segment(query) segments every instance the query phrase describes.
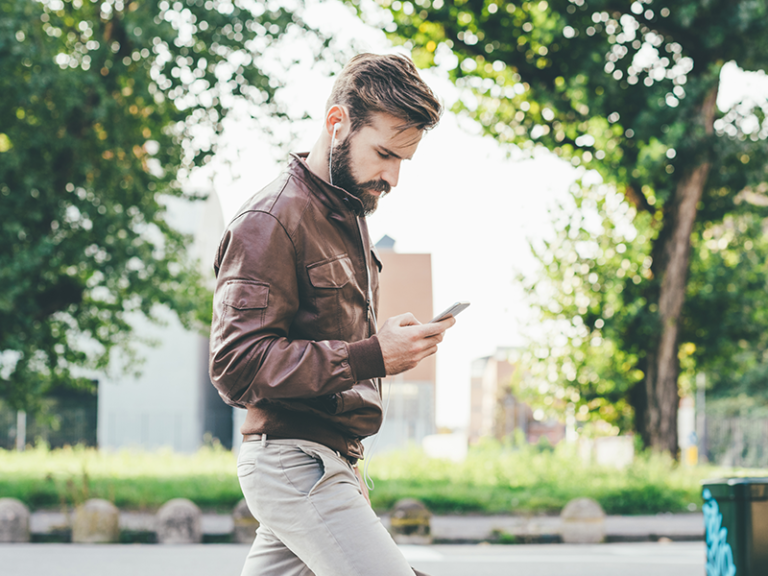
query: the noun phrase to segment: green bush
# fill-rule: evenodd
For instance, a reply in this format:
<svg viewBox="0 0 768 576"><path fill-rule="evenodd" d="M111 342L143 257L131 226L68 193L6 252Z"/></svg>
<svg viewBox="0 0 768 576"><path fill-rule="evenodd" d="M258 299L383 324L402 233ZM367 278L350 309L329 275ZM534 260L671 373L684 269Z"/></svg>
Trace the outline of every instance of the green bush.
<svg viewBox="0 0 768 576"><path fill-rule="evenodd" d="M669 458L650 454L640 454L631 466L622 470L583 463L572 446L561 444L553 449L531 446L513 446L487 442L470 449L467 459L462 463L429 459L418 449L377 454L370 463L370 474L377 484L371 496L375 509L388 510L399 499L409 497L420 499L435 513L537 514L558 513L570 499L587 496L598 500L608 514L648 514L696 510L701 505L700 482L705 478L751 474L768 475L765 471L725 470L707 466L692 468L682 467ZM169 451L147 452L128 451L110 452L78 447L54 450L38 447L23 453L0 450L0 497L15 497L33 509L71 506L93 497L109 499L122 509L155 509L174 497L188 498L203 508L229 511L242 497L236 474L236 456L220 447L205 448L192 455L175 454Z"/></svg>
<svg viewBox="0 0 768 576"><path fill-rule="evenodd" d="M218 509L231 509L242 497L235 471L236 463L234 454L220 448L204 448L192 455L176 454L166 450L151 452L128 451L108 452L78 446L54 450L39 447L20 453L0 450L0 497L14 497L24 502L32 509L75 505L89 498L104 498L125 509L155 509L174 497L186 497L205 508Z"/></svg>
<svg viewBox="0 0 768 576"><path fill-rule="evenodd" d="M699 509L701 503L700 484L703 479L714 477L766 473L759 471L721 469L709 466L690 468L681 466L668 457L645 453L638 455L632 465L622 470L583 462L572 445L560 444L552 450L543 450L541 446L508 446L489 441L471 449L467 458L463 463L427 459L419 449L374 456L370 466L371 474L376 481L376 490L371 494L374 507L387 510L400 497L420 498L435 513L464 513L468 512L533 514L540 513L558 513L569 500L579 497L591 497L598 501L608 514L652 514L666 512L685 512Z"/></svg>

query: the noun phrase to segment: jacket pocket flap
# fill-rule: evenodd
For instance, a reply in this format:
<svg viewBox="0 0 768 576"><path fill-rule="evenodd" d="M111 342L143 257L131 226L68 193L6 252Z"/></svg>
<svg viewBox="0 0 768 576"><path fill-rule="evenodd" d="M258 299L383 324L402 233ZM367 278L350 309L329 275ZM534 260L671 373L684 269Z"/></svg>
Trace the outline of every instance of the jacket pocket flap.
<svg viewBox="0 0 768 576"><path fill-rule="evenodd" d="M252 281L244 280L229 280L226 284L225 294L223 300L225 304L239 310L256 309L266 308L268 304L269 285Z"/></svg>
<svg viewBox="0 0 768 576"><path fill-rule="evenodd" d="M346 285L353 276L354 272L351 260L346 254L332 259L311 264L307 266L307 270L310 282L316 288L340 288Z"/></svg>

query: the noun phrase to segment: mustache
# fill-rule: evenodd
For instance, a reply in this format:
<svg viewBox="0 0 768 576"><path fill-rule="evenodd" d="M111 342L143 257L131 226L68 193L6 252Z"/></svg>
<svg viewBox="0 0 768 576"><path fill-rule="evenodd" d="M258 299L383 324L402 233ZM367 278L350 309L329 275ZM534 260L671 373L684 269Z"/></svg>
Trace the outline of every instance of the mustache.
<svg viewBox="0 0 768 576"><path fill-rule="evenodd" d="M365 190L369 190L376 191L384 193L389 193L392 187L386 181L382 180L372 180L364 183L358 184L358 188Z"/></svg>

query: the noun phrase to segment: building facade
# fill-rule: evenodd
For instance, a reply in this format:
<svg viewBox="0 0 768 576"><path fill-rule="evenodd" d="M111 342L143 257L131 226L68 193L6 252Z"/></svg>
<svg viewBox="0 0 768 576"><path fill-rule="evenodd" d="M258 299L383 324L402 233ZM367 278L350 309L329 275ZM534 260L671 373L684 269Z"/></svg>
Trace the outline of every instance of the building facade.
<svg viewBox="0 0 768 576"><path fill-rule="evenodd" d="M135 372L99 377L98 398L98 443L101 448L113 449L130 448L154 449L167 447L179 452L194 452L205 443L217 440L225 447L231 447L233 438L233 411L219 397L208 376L208 339L206 335L186 330L171 311L158 310L164 317L164 325L153 324L143 317L136 317L133 322L137 337L147 341L137 345L138 356L144 360ZM212 261L225 225L217 196L212 192L205 202L173 201L168 210L169 223L179 230L194 235L193 254L201 261L201 268L213 285Z"/></svg>
<svg viewBox="0 0 768 576"><path fill-rule="evenodd" d="M387 410L385 421L376 439L376 450L402 448L410 444L420 445L424 437L435 433L436 360L434 355L425 359L415 368L402 374L382 380L384 404ZM421 322L428 322L433 316L431 254L409 254L396 252L394 240L385 235L375 246L383 266L380 276L380 297L378 319L379 328L390 317L410 312Z"/></svg>

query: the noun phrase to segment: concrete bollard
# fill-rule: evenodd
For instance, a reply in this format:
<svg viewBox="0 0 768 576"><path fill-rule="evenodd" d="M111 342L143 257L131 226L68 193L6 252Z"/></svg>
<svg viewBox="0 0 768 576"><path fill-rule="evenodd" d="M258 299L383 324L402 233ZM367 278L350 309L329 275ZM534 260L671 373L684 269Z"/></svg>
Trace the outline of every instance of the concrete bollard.
<svg viewBox="0 0 768 576"><path fill-rule="evenodd" d="M30 513L27 507L23 503L16 499L10 498L0 498L0 543L22 543L30 541Z"/></svg>
<svg viewBox="0 0 768 576"><path fill-rule="evenodd" d="M201 511L193 502L184 498L176 498L165 503L157 512L157 538L159 544L190 544L202 542Z"/></svg>
<svg viewBox="0 0 768 576"><path fill-rule="evenodd" d="M562 526L561 531L561 536L564 543L583 544L591 544L603 542L605 535L605 514L599 503L589 498L577 498L567 503L561 513Z"/></svg>
<svg viewBox="0 0 768 576"><path fill-rule="evenodd" d="M432 543L432 538L430 524L431 514L421 501L413 499L404 499L396 502L390 517L390 526L392 535L396 543L401 544L427 545Z"/></svg>
<svg viewBox="0 0 768 576"><path fill-rule="evenodd" d="M233 510L234 530L233 540L237 543L253 543L255 536L255 530L259 527L259 523L252 515L246 503L245 499L241 499Z"/></svg>
<svg viewBox="0 0 768 576"><path fill-rule="evenodd" d="M112 503L102 499L91 499L76 507L72 529L72 542L92 544L97 543L115 543L119 541L119 511Z"/></svg>

